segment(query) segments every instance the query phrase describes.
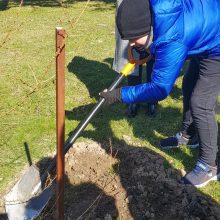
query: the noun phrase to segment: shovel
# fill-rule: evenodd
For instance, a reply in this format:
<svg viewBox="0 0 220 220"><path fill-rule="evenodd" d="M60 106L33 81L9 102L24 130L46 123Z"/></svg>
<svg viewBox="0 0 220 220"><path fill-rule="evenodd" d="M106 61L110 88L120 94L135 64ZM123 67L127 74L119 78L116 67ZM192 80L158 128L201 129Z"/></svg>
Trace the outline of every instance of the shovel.
<svg viewBox="0 0 220 220"><path fill-rule="evenodd" d="M40 171L35 165L31 165L25 172L21 178L14 186L10 191L5 197L5 209L9 220L31 220L36 218L42 211L55 191L55 181L48 185L47 184L48 174L56 169L56 164L56 156L55 156L48 167L41 176ZM64 153L66 154L70 148L91 120L101 108L105 101L105 98L101 98L83 121L79 124L72 134L66 141L64 147ZM130 62L125 65L121 72L111 85L108 90L111 91L117 87L121 82L130 72L136 64L140 65L150 60L150 56L142 60L135 61L131 56L132 50L130 48Z"/></svg>

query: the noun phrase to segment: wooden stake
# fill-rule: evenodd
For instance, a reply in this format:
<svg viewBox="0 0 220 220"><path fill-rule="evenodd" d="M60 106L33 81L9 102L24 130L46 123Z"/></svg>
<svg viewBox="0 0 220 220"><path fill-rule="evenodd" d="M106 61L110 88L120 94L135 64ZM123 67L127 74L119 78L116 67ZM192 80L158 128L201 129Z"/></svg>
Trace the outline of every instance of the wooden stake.
<svg viewBox="0 0 220 220"><path fill-rule="evenodd" d="M65 82L65 78L64 74L65 68L65 32L63 28L57 26L56 31L56 126L57 146L57 150L56 165L57 163L56 172L57 177L56 179L57 183L56 194L56 219L59 220L63 220L64 218L64 177L65 173L64 156L64 150L65 116L65 100L64 96Z"/></svg>

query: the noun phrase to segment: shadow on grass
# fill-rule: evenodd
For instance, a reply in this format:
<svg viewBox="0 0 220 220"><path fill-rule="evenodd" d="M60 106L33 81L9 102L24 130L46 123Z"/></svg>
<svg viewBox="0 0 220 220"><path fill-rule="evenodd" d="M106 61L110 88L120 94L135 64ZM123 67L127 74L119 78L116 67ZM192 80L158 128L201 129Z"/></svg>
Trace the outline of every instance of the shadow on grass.
<svg viewBox="0 0 220 220"><path fill-rule="evenodd" d="M113 59L107 59L102 63L95 61L84 59L86 58L76 56L67 66L68 70L76 76L81 82L85 84L87 88L90 95L90 97L98 99L99 97L98 93L106 88L107 88L118 75L118 73L117 73L110 68L109 69L109 64L112 64Z"/></svg>
<svg viewBox="0 0 220 220"><path fill-rule="evenodd" d="M2 0L0 3L0 10L6 10L8 6L9 2L9 0Z"/></svg>
<svg viewBox="0 0 220 220"><path fill-rule="evenodd" d="M33 6L33 7L37 6L42 7L60 7L62 5L59 1L53 0L45 0L47 1L41 0L24 0L22 5L21 7L29 6ZM21 2L20 0L12 0L14 1L6 0L2 0L4 1L0 2L0 10L4 10L8 9L12 7L19 7L19 6Z"/></svg>
<svg viewBox="0 0 220 220"><path fill-rule="evenodd" d="M32 161L30 152L28 143L26 142L24 142L24 148L26 155L29 166L33 165L32 164Z"/></svg>

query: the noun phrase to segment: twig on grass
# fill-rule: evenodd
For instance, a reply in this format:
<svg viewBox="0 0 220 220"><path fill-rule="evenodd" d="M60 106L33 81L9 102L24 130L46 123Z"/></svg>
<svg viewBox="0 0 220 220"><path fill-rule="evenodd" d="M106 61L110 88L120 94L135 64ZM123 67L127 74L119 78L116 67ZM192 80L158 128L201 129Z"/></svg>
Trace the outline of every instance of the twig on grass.
<svg viewBox="0 0 220 220"><path fill-rule="evenodd" d="M2 42L0 44L0 48L2 48L10 39L10 37L14 31L18 30L23 24L23 22L19 24L17 28L16 26L14 29L14 27L9 30L6 35Z"/></svg>
<svg viewBox="0 0 220 220"><path fill-rule="evenodd" d="M36 76L31 66L30 65L29 63L28 66L30 69L32 73L36 83L36 85L38 85L38 81Z"/></svg>
<svg viewBox="0 0 220 220"><path fill-rule="evenodd" d="M76 27L76 25L79 21L82 16L87 8L89 3L90 3L90 0L87 0L86 4L84 8L74 22L72 21L74 20L69 18L71 16L68 16L68 22L69 22L72 28L74 28L75 25Z"/></svg>

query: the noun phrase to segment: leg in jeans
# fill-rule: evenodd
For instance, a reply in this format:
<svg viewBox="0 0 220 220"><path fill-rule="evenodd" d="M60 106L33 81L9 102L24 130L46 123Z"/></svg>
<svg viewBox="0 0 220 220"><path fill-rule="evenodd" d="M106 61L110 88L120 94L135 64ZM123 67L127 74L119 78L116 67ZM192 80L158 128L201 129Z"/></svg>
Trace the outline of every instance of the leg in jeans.
<svg viewBox="0 0 220 220"><path fill-rule="evenodd" d="M194 123L192 117L190 105L190 99L197 81L199 73L199 62L197 57L191 57L187 66L186 70L184 74L182 85L183 99L183 117L182 128L181 132L167 138L161 139L160 143L160 147L164 149L175 148L179 147L181 145L185 145L191 148L195 148L199 146L198 141L197 133L195 129Z"/></svg>
<svg viewBox="0 0 220 220"><path fill-rule="evenodd" d="M182 83L183 103L183 116L182 131L181 131L184 137L189 138L194 137L196 134L195 128L192 117L190 106L190 101L192 93L198 78L199 72L199 61L197 57L191 57L189 61L189 64L187 64L186 73L185 71Z"/></svg>
<svg viewBox="0 0 220 220"><path fill-rule="evenodd" d="M199 159L196 164L194 169L182 178L183 183L187 184L191 184L197 187L203 187L211 181L220 178L220 171L217 166L217 154L218 150L217 143L218 129L217 122L215 116L215 110L216 102L218 95L220 91L220 58L204 58L198 57L199 65L199 73L197 81L192 93L190 101L190 106L194 125L198 133L199 138L200 150Z"/></svg>
<svg viewBox="0 0 220 220"><path fill-rule="evenodd" d="M205 59L199 58L199 76L191 97L191 106L193 121L198 132L199 137L200 149L200 159L206 163L212 166L216 165L217 150L218 152L217 142L218 130L217 123L215 115L215 110L216 102L218 95L220 91L220 58L213 58Z"/></svg>

